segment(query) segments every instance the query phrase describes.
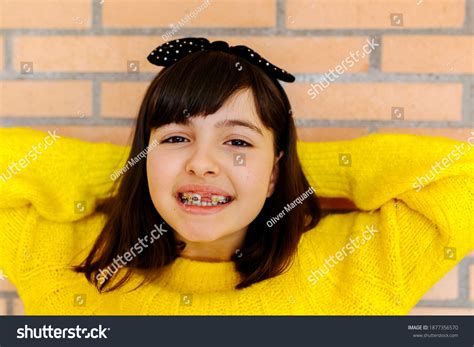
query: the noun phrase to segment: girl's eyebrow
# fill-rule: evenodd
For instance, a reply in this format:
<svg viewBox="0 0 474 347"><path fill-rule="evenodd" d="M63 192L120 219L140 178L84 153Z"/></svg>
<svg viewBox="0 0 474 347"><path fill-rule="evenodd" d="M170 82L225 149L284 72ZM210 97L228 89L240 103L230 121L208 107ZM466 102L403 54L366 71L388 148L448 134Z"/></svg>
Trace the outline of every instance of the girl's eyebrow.
<svg viewBox="0 0 474 347"><path fill-rule="evenodd" d="M260 128L249 122L241 120L235 119L229 119L218 122L215 125L216 128L241 126L248 128L253 131L258 133L259 135L263 136L263 133Z"/></svg>
<svg viewBox="0 0 474 347"><path fill-rule="evenodd" d="M214 127L216 128L233 127L238 126L245 127L257 133L262 136L264 136L262 131L260 128L253 124L249 122L243 120L235 119L228 119L217 122ZM192 126L191 120L187 119L182 123L176 123L177 125ZM170 123L159 127L162 128L167 127L173 125Z"/></svg>

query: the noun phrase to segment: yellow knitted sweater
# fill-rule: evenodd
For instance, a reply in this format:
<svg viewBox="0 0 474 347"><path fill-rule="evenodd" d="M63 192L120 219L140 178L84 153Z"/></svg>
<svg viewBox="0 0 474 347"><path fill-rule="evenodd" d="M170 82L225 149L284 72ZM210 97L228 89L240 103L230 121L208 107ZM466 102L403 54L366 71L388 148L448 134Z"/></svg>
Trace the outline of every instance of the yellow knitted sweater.
<svg viewBox="0 0 474 347"><path fill-rule="evenodd" d="M306 176L319 197L339 197L351 199L361 211L328 215L313 229L303 234L295 259L290 269L282 275L260 282L241 290L233 289L240 279L231 262L211 263L179 258L154 282L131 291L143 278L137 273L125 287L102 295L81 275L70 270L70 265L77 265L86 255L104 223L104 216L93 212L97 197L104 197L111 187L110 174L124 165L129 148L108 144L95 144L67 138L59 138L39 154L32 147L45 142L46 133L20 128L16 129L0 129L0 271L15 285L24 304L26 315L258 315L381 315L406 314L430 287L459 262L474 246L474 152L469 144L444 138L412 135L375 134L348 141L320 142L298 142L298 151Z"/></svg>

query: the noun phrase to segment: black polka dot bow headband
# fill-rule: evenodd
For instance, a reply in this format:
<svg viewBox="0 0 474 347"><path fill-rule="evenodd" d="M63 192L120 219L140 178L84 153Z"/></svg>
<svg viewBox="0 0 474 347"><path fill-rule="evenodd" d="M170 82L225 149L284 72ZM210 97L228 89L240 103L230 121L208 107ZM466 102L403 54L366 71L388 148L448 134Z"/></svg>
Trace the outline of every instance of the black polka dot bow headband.
<svg viewBox="0 0 474 347"><path fill-rule="evenodd" d="M233 46L229 46L227 42L223 41L217 41L211 42L204 38L199 38L189 37L166 42L152 51L146 59L154 65L167 67L186 56L195 52L206 50L210 50L221 51L234 54L245 59L251 63L263 69L269 75L274 78L287 82L294 82L295 78L293 75L267 61L256 52L244 45Z"/></svg>

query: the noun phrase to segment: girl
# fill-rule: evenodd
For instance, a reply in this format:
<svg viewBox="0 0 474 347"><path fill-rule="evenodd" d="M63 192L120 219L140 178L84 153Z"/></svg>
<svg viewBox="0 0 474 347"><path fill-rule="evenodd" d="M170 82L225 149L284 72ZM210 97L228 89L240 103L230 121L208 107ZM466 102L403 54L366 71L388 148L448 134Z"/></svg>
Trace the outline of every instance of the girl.
<svg viewBox="0 0 474 347"><path fill-rule="evenodd" d="M278 80L292 82L295 77L273 65L246 46L231 47L221 41L211 43L204 38L186 38L162 44L147 57L151 63L166 66L149 85L140 109L131 149L107 144L94 144L60 137L19 172L10 170L22 157L29 157L34 145L42 143L45 133L21 129L0 129L0 237L0 269L16 285L27 314L99 314L236 315L289 314L380 315L408 313L425 292L473 248L474 178L474 158L471 144L441 138L400 135L369 135L355 140L323 143L298 143L290 103ZM322 218L317 196L351 199L360 210L344 214L330 214ZM465 151L449 167L431 175L430 168L458 147Z"/></svg>

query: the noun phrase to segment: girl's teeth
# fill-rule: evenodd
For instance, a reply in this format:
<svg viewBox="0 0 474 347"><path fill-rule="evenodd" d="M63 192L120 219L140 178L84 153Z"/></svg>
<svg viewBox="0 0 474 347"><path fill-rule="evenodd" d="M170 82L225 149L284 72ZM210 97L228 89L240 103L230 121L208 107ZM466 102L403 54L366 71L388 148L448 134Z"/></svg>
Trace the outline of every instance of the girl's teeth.
<svg viewBox="0 0 474 347"><path fill-rule="evenodd" d="M212 206L216 206L220 204L224 204L230 201L230 199L226 197L222 196L215 195L211 196L211 201L201 201L201 195L196 193L182 193L180 198L182 202L186 205L205 206L203 207Z"/></svg>

